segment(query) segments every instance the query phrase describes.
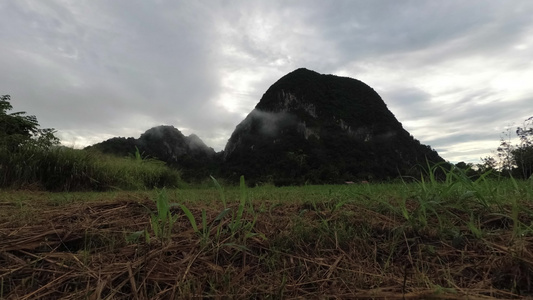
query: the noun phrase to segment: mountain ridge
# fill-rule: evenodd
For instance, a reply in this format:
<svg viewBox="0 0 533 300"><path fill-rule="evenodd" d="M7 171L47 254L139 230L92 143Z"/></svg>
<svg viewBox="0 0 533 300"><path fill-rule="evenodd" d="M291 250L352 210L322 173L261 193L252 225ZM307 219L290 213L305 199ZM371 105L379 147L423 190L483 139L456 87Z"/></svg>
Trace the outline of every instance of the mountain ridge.
<svg viewBox="0 0 533 300"><path fill-rule="evenodd" d="M109 140L96 145L96 148L106 149L105 144L114 144L117 150L135 145L150 155L164 161L171 166L182 169L186 177L193 179L213 175L236 181L243 174L252 185L257 182L273 182L278 185L312 183L336 183L355 180L385 180L405 175L416 175L420 165L426 165L427 161L436 162L444 161L432 147L423 145L406 131L376 91L362 81L353 78L322 74L303 68L299 68L283 76L268 88L252 111L236 126L223 151L217 153L194 134L186 137L177 129L172 126L159 126L148 130L138 139Z"/></svg>
<svg viewBox="0 0 533 300"><path fill-rule="evenodd" d="M320 183L339 182L344 179L385 179L409 173L409 169L418 164L425 164L425 159L436 162L444 161L436 152L413 138L403 127L388 108L377 92L361 81L352 78L321 74L306 69L300 68L282 77L266 91L252 112L236 127L225 148L223 169L229 169L228 176L239 173L248 173L248 177L259 181L268 180L269 176L282 181L291 181Z"/></svg>

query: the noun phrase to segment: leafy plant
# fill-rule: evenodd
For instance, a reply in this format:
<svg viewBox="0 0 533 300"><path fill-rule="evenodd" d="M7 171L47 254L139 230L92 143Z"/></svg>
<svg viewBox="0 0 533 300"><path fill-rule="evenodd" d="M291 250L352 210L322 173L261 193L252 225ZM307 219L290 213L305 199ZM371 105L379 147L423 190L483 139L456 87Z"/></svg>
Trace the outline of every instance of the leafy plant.
<svg viewBox="0 0 533 300"><path fill-rule="evenodd" d="M168 197L165 188L159 190L157 194L156 203L157 213L151 212L150 217L150 221L153 232L156 238L160 239L162 241L166 241L170 240L173 226L179 216L172 214L170 208L179 205L176 203L169 203Z"/></svg>
<svg viewBox="0 0 533 300"><path fill-rule="evenodd" d="M214 184L216 188L219 192L220 198L223 204L225 209L227 208L226 200L224 191L222 187L218 182L213 176L210 176L210 177L214 183Z"/></svg>

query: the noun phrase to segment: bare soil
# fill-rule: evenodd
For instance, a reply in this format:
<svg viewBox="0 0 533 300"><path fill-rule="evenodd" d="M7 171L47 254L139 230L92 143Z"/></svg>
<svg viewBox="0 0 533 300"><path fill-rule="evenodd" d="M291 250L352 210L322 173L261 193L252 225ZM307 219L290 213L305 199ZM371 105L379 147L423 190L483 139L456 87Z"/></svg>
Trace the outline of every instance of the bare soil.
<svg viewBox="0 0 533 300"><path fill-rule="evenodd" d="M350 298L369 299L524 299L533 296L533 237L513 238L507 219L490 215L483 221L488 233L481 238L474 238L467 228L458 228L461 232L447 236L431 228L416 230L405 225L403 220L356 205L346 205L339 210L305 204L254 203L255 215L244 213L244 229L232 233L229 229L231 217L215 221L223 206L188 205L200 227L204 209L209 230L207 238L194 230L182 210L176 208L172 211L179 216L168 241L154 238L126 242L131 233L143 230L151 231L149 208L155 212L155 203L146 196L123 194L109 199L61 204L51 203L40 193L30 193L22 202L0 200L0 299L178 299L199 298L264 299Z"/></svg>

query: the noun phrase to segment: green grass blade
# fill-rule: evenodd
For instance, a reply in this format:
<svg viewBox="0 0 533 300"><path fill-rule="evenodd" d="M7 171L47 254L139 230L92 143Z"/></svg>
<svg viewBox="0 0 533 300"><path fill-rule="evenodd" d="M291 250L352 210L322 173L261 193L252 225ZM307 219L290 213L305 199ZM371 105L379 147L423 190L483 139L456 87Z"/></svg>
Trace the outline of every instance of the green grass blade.
<svg viewBox="0 0 533 300"><path fill-rule="evenodd" d="M137 231L130 234L125 237L127 243L133 243L137 242L142 235L145 234L145 230L140 230L142 231Z"/></svg>
<svg viewBox="0 0 533 300"><path fill-rule="evenodd" d="M161 222L166 223L168 216L169 218L170 212L170 208L167 195L165 189L164 188L159 191L157 196L156 205L158 213L158 217L160 218Z"/></svg>
<svg viewBox="0 0 533 300"><path fill-rule="evenodd" d="M236 221L237 224L240 224L244 210L244 209L246 202L247 195L246 194L246 187L245 182L243 174L240 178L240 203L238 209Z"/></svg>
<svg viewBox="0 0 533 300"><path fill-rule="evenodd" d="M195 218L191 212L185 205L181 204L179 205L189 220L189 221L195 232L199 232Z"/></svg>
<svg viewBox="0 0 533 300"><path fill-rule="evenodd" d="M207 221L206 210L204 209L202 209L202 226L204 238L207 235L208 231L207 225Z"/></svg>
<svg viewBox="0 0 533 300"><path fill-rule="evenodd" d="M210 176L210 177L214 183L215 186L219 192L221 200L222 200L225 209L226 208L227 208L225 195L224 191L222 187L218 182L213 176Z"/></svg>
<svg viewBox="0 0 533 300"><path fill-rule="evenodd" d="M219 215L213 220L216 222L217 222L223 219L231 210L231 208L227 208L225 209L219 213Z"/></svg>

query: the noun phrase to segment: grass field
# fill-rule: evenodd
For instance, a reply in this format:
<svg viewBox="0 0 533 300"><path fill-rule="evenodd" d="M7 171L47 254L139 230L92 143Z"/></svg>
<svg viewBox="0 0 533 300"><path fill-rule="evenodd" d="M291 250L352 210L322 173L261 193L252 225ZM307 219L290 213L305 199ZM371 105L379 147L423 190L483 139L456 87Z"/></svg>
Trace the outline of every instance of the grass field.
<svg viewBox="0 0 533 300"><path fill-rule="evenodd" d="M524 298L533 296L533 180L489 179L470 180L460 172L449 172L443 181L436 181L431 172L426 178L410 183L288 187L280 188L269 186L246 188L243 178L237 187L220 186L215 180L209 187L92 193L56 193L0 190L0 299L168 299L197 298L278 299L293 298L454 299Z"/></svg>

